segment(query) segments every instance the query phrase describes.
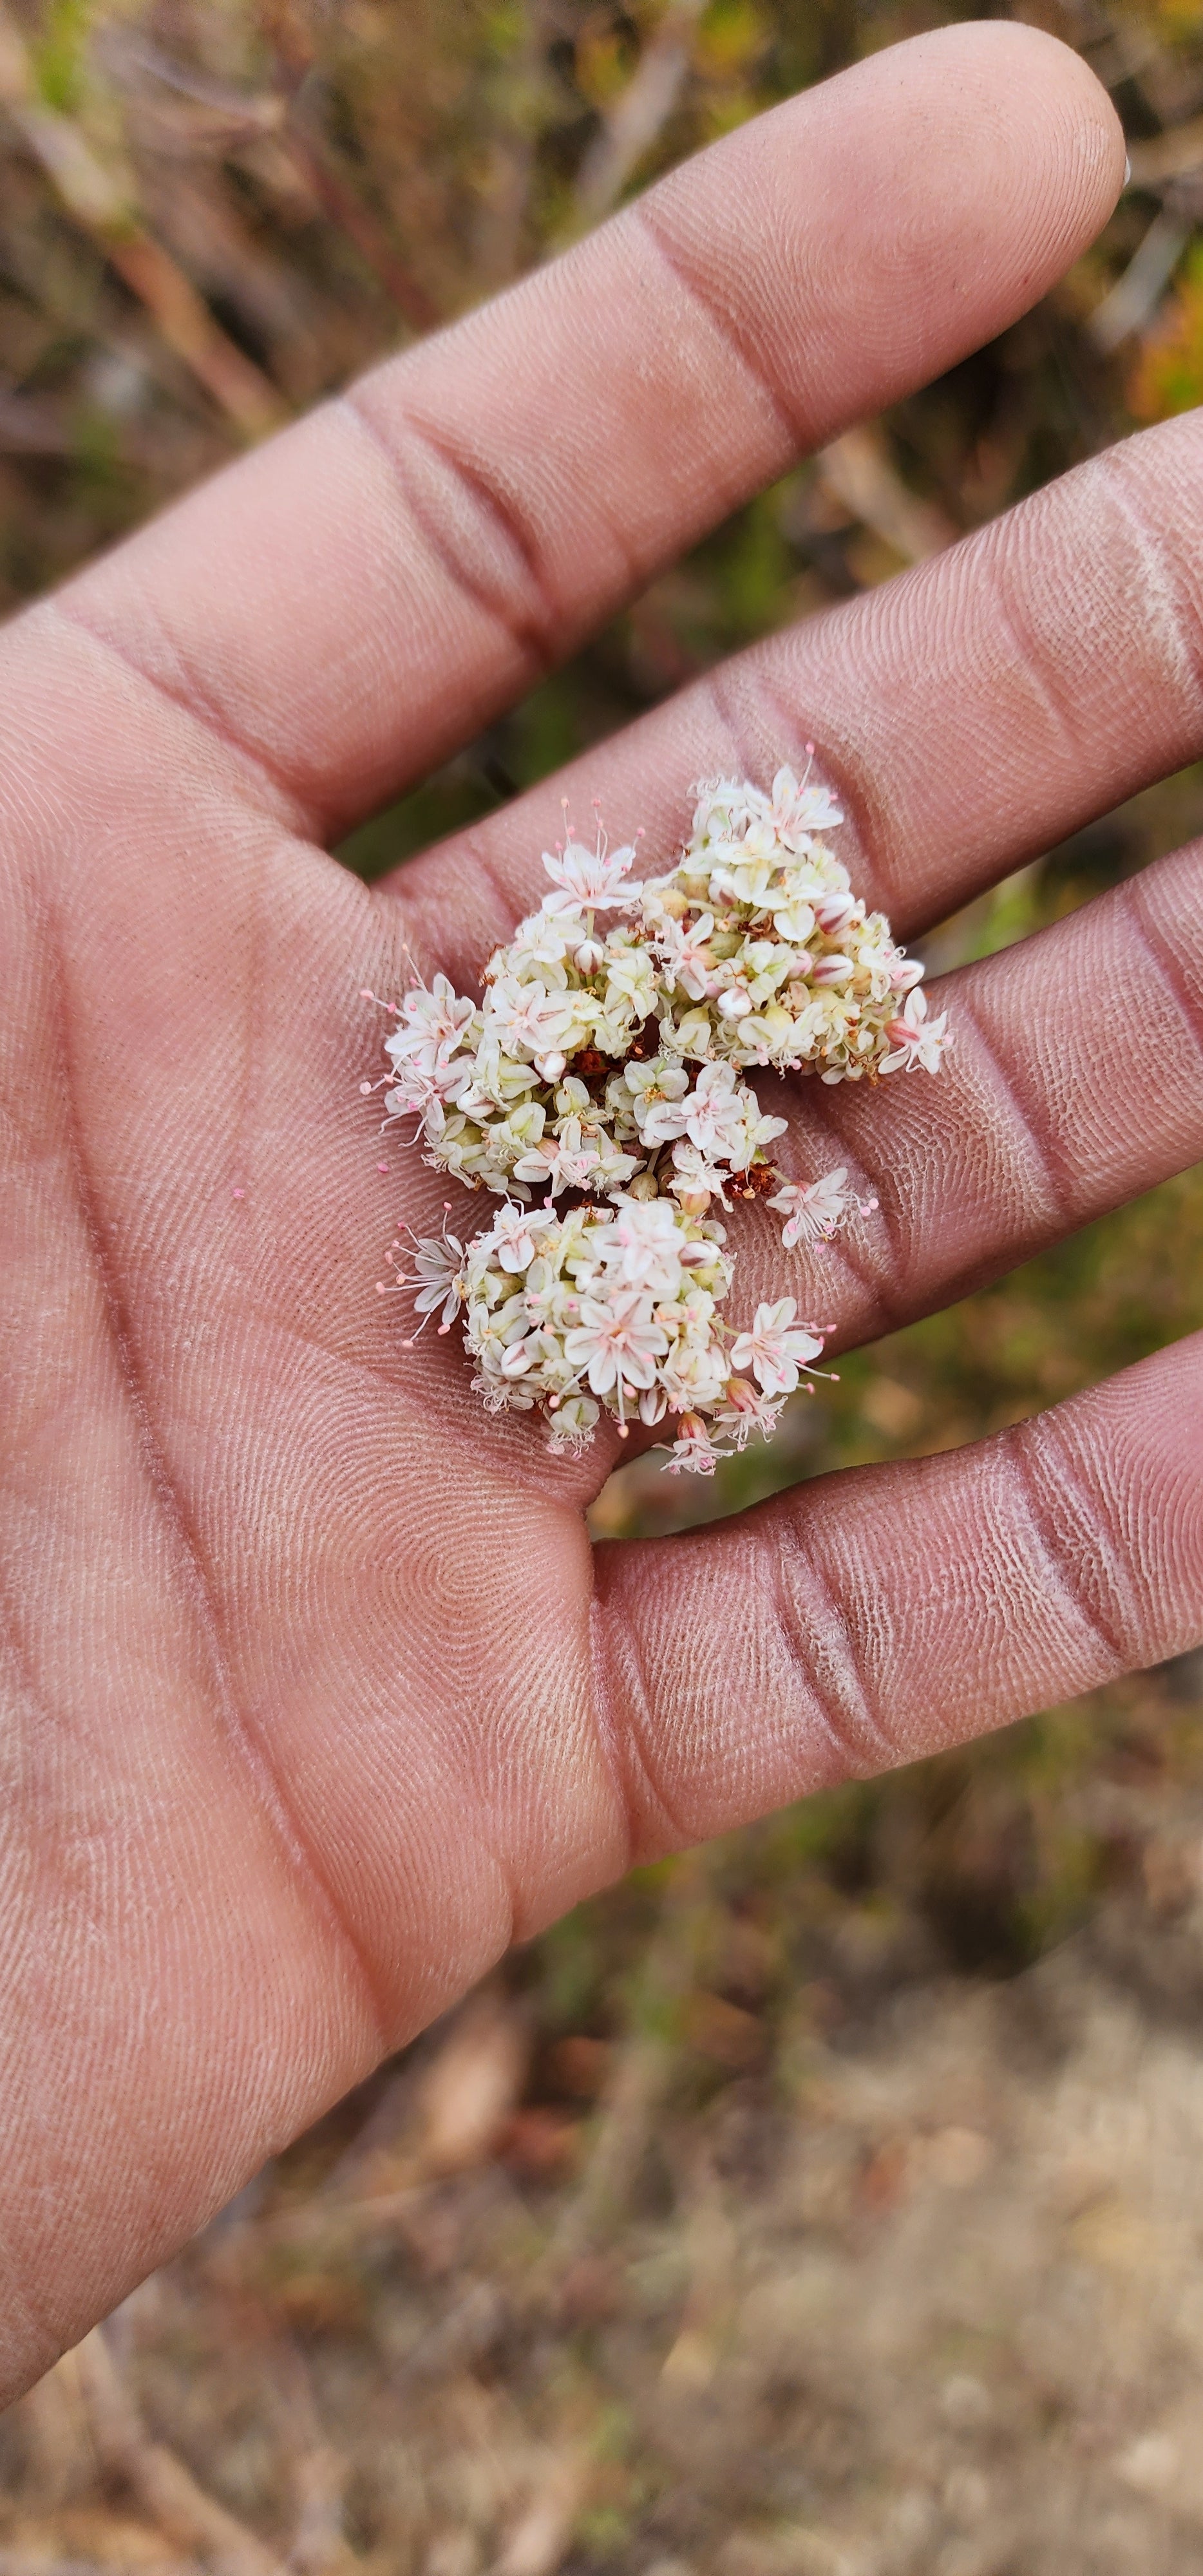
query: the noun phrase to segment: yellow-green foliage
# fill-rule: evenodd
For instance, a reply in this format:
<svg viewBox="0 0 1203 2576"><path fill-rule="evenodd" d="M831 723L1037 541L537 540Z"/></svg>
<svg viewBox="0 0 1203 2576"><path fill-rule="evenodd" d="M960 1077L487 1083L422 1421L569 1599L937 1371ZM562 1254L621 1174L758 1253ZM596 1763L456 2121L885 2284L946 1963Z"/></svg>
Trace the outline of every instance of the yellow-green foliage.
<svg viewBox="0 0 1203 2576"><path fill-rule="evenodd" d="M1133 370L1128 397L1135 417L1143 421L1156 421L1195 407L1203 398L1203 244L1196 243L1189 252L1161 320L1145 341Z"/></svg>

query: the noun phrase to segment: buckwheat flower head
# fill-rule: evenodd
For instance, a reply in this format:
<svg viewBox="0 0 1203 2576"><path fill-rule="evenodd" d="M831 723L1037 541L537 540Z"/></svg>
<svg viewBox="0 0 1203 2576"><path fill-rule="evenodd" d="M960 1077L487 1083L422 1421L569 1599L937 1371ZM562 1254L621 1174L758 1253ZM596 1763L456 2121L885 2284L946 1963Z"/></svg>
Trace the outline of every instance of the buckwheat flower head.
<svg viewBox="0 0 1203 2576"><path fill-rule="evenodd" d="M734 1330L723 1314L736 1266L715 1211L758 1196L783 1218L782 1249L802 1255L877 1203L856 1196L843 1164L806 1185L788 1181L769 1158L786 1125L754 1087L771 1074L875 1084L899 1071L935 1073L952 1038L945 1013L929 1017L920 965L898 948L884 915L868 912L826 836L844 820L836 796L820 781L782 766L769 789L725 777L699 789L691 830L678 855L634 880L635 842L611 850L600 823L592 849L571 833L544 861L552 891L487 962L479 1001L456 994L445 975L411 987L397 1008L384 1110L439 1172L499 1202L493 1221L470 1240L424 1238L393 1280L444 1333L458 1317L486 1411L542 1412L557 1455L585 1448L604 1420L665 1428L673 1472L711 1473L718 1458L773 1430L783 1404L822 1350L822 1328L800 1321L792 1296L759 1306L750 1328Z"/></svg>

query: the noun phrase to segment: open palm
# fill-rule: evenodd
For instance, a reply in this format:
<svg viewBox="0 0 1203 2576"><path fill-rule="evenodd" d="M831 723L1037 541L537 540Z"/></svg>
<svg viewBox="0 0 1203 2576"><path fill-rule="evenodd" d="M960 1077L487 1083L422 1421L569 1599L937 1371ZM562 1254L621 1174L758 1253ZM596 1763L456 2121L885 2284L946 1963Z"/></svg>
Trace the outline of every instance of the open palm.
<svg viewBox="0 0 1203 2576"><path fill-rule="evenodd" d="M357 1087L381 1062L360 987L400 991L407 952L464 984L533 898L562 780L369 894L322 847L479 729L668 559L800 452L948 365L1032 303L1100 226L1121 183L1123 148L1107 102L1079 61L1043 36L1000 24L915 40L720 144L563 261L262 450L10 629L3 647L3 1449L0 1526L3 1673L0 2390L19 2388L306 2122L522 1937L640 1855L716 1831L822 1781L898 1761L1203 1635L1203 1477L1194 1422L1203 1353L1191 1344L971 1452L826 1480L705 1536L591 1553L582 1515L614 1452L557 1462L529 1421L484 1416L455 1337L402 1351L397 1307L372 1292L395 1220L436 1228L446 1184L378 1138ZM668 849L696 778L723 769L765 779L810 736L848 808L854 882L906 935L1202 746L1200 432L1186 421L1096 462L945 558L741 658L599 752L573 792ZM1021 948L950 980L957 1047L938 1083L893 1081L871 1097L792 1085L781 1161L803 1179L845 1160L881 1201L857 1236L817 1253L807 1289L849 1343L932 1307L1196 1157L1203 1137L1203 862L1188 851ZM739 1301L797 1287L797 1269L754 1210L741 1227Z"/></svg>

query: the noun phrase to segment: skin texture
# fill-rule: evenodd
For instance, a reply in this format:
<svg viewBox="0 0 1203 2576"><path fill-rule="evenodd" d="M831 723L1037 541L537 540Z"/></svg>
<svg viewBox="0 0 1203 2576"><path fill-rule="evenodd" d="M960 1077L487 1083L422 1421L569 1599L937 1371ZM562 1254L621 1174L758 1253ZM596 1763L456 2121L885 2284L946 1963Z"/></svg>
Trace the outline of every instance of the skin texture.
<svg viewBox="0 0 1203 2576"><path fill-rule="evenodd" d="M904 1760L1203 1637L1203 1475L1194 1428L1203 1352L1187 1343L1077 1402L959 1455L826 1479L703 1537L590 1553L582 1516L614 1453L555 1463L528 1422L483 1416L456 1340L401 1351L399 1310L372 1293L396 1218L437 1227L446 1185L379 1137L356 1085L380 1070L380 1029L357 994L402 988L407 952L464 980L537 892L563 781L369 893L320 847L472 733L682 547L797 454L975 347L1032 303L1104 222L1122 180L1123 146L1108 103L1078 59L1032 30L995 23L913 40L719 144L561 262L254 455L9 629L2 643L0 1303L0 1968L0 2396L17 2392L325 2106L522 1938L628 1864L841 1776ZM671 845L694 778L724 766L762 777L812 736L854 819L840 846L904 934L1202 747L1200 432L1188 419L1090 465L943 559L743 657L603 749L566 792ZM794 1085L786 1153L800 1176L851 1160L882 1198L871 1227L817 1256L817 1300L847 1342L928 1309L1203 1152L1203 879L1188 850L1020 949L948 980L958 1044L940 1081L894 1079L870 1099ZM799 1272L749 1209L739 1294L787 1293Z"/></svg>

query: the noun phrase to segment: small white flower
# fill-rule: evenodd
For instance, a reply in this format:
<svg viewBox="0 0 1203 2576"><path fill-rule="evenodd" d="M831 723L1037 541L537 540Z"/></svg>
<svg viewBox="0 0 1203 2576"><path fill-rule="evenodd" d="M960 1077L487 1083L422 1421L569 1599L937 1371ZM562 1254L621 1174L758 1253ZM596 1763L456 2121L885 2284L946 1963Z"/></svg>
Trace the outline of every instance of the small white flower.
<svg viewBox="0 0 1203 2576"><path fill-rule="evenodd" d="M781 939L802 944L809 939L816 927L816 914L812 899L813 889L808 888L805 892L791 888L774 907L772 916L774 928Z"/></svg>
<svg viewBox="0 0 1203 2576"><path fill-rule="evenodd" d="M547 1211L532 1211L506 1201L495 1217L489 1236L501 1268L510 1273L526 1272L535 1260L538 1235L554 1220Z"/></svg>
<svg viewBox="0 0 1203 2576"><path fill-rule="evenodd" d="M525 1334L528 1322L523 1296L514 1293L492 1309L484 1299L470 1303L468 1310L468 1330L471 1347L481 1361L486 1373L499 1374L504 1350L514 1341Z"/></svg>
<svg viewBox="0 0 1203 2576"><path fill-rule="evenodd" d="M847 1187L847 1166L838 1166L809 1185L787 1184L765 1204L787 1216L781 1239L784 1249L792 1249L799 1243L830 1239L853 1211L862 1215L870 1214L879 1204L874 1196L863 1201Z"/></svg>
<svg viewBox="0 0 1203 2576"><path fill-rule="evenodd" d="M672 1151L674 1175L669 1188L682 1202L696 1196L715 1197L725 1208L729 1205L724 1184L730 1179L730 1171L723 1166L721 1159L711 1159L692 1143L683 1139L674 1144Z"/></svg>
<svg viewBox="0 0 1203 2576"><path fill-rule="evenodd" d="M740 841L754 817L767 809L767 798L748 783L722 778L698 787L691 837L691 849L700 850L713 841L728 843Z"/></svg>
<svg viewBox="0 0 1203 2576"><path fill-rule="evenodd" d="M706 1000L715 988L715 961L707 944L714 930L714 914L705 911L699 918L680 921L666 915L657 930L656 946L665 966L669 983L676 984L696 1002Z"/></svg>
<svg viewBox="0 0 1203 2576"><path fill-rule="evenodd" d="M725 961L720 971L721 985L717 998L720 1020L734 1022L747 1017L755 1007L751 980L746 973L737 969L736 961Z"/></svg>
<svg viewBox="0 0 1203 2576"><path fill-rule="evenodd" d="M514 1341L506 1346L500 1359L500 1372L507 1379L515 1379L526 1375L543 1355L540 1336L534 1334Z"/></svg>
<svg viewBox="0 0 1203 2576"><path fill-rule="evenodd" d="M650 949L637 945L616 945L612 937L604 957L606 976L605 1007L611 1011L616 1007L626 1007L640 1021L648 1016L655 1002L657 976L656 961Z"/></svg>
<svg viewBox="0 0 1203 2576"><path fill-rule="evenodd" d="M918 986L909 993L902 1015L886 1024L885 1034L892 1050L882 1058L880 1069L883 1074L899 1068L910 1070L921 1069L934 1075L939 1069L943 1053L952 1042L947 1026L947 1012L929 1021L927 996Z"/></svg>
<svg viewBox="0 0 1203 2576"><path fill-rule="evenodd" d="M438 1238L416 1239L413 1257L416 1277L410 1279L398 1274L398 1286L413 1286L416 1291L413 1300L415 1311L427 1317L442 1307L441 1329L450 1328L464 1296L463 1278L464 1248L456 1237L445 1235Z"/></svg>
<svg viewBox="0 0 1203 2576"><path fill-rule="evenodd" d="M663 1362L660 1375L670 1403L677 1411L709 1411L720 1401L730 1370L729 1359L721 1340L708 1333L696 1339L679 1338Z"/></svg>
<svg viewBox="0 0 1203 2576"><path fill-rule="evenodd" d="M751 1331L740 1336L731 1347L731 1360L735 1370L752 1370L765 1395L788 1394L796 1388L801 1370L822 1352L824 1342L805 1326L795 1323L796 1307L793 1297L758 1305Z"/></svg>
<svg viewBox="0 0 1203 2576"><path fill-rule="evenodd" d="M711 1160L721 1159L733 1145L738 1152L745 1141L748 1112L757 1113L754 1097L739 1082L730 1062L712 1061L703 1065L691 1090L682 1074L664 1077L662 1087L670 1096L651 1105L640 1122L644 1142L657 1145L684 1136Z"/></svg>
<svg viewBox="0 0 1203 2576"><path fill-rule="evenodd" d="M565 1337L565 1353L572 1367L586 1370L589 1386L598 1395L629 1386L639 1390L651 1386L656 1374L655 1361L669 1349L666 1333L653 1319L651 1298L638 1292L624 1291L605 1301L588 1297L581 1300L581 1325Z"/></svg>
<svg viewBox="0 0 1203 2576"><path fill-rule="evenodd" d="M773 780L771 818L780 839L789 847L796 846L811 834L839 826L844 820L843 812L831 790L819 783L799 782L791 768L782 766Z"/></svg>
<svg viewBox="0 0 1203 2576"><path fill-rule="evenodd" d="M631 1097L631 1113L645 1144L658 1144L681 1132L680 1114L681 1104L689 1089L689 1077L680 1064L658 1057L650 1061L629 1063L625 1070L625 1085Z"/></svg>
<svg viewBox="0 0 1203 2576"><path fill-rule="evenodd" d="M675 1294L680 1281L684 1246L678 1216L670 1201L661 1199L648 1202L628 1201L621 1205L598 1247L599 1259L614 1286L647 1289L660 1296Z"/></svg>
<svg viewBox="0 0 1203 2576"><path fill-rule="evenodd" d="M737 1449L742 1452L754 1430L767 1439L775 1429L783 1409L784 1397L770 1398L744 1378L734 1377L728 1381L719 1418L724 1428L731 1433Z"/></svg>
<svg viewBox="0 0 1203 2576"><path fill-rule="evenodd" d="M578 1395L564 1398L551 1418L551 1433L548 1446L553 1455L580 1455L591 1442L600 1411L599 1405L590 1397Z"/></svg>
<svg viewBox="0 0 1203 2576"><path fill-rule="evenodd" d="M733 903L745 906L755 913L768 908L778 869L773 851L744 845L737 848L721 848L713 853L709 871L709 888L712 897L726 897Z"/></svg>
<svg viewBox="0 0 1203 2576"><path fill-rule="evenodd" d="M474 1016L474 1004L456 995L446 975L438 974L431 988L414 987L403 997L401 1025L385 1039L385 1050L397 1065L408 1062L421 1072L431 1077L463 1041Z"/></svg>
<svg viewBox="0 0 1203 2576"><path fill-rule="evenodd" d="M745 1142L749 1116L758 1117L758 1107L753 1094L738 1081L733 1067L724 1061L704 1064L685 1104L684 1132L696 1149L714 1159L733 1148L737 1154Z"/></svg>
<svg viewBox="0 0 1203 2576"><path fill-rule="evenodd" d="M546 1187L553 1198L568 1190L593 1189L601 1178L607 1188L618 1187L637 1167L637 1158L616 1152L607 1136L602 1142L584 1133L579 1118L571 1117L561 1120L557 1137L543 1140L514 1164L514 1175L518 1181Z"/></svg>
<svg viewBox="0 0 1203 2576"><path fill-rule="evenodd" d="M681 1472L712 1475L724 1452L714 1443L705 1421L695 1412L686 1412L680 1418L679 1434L666 1461L666 1471L673 1474Z"/></svg>
<svg viewBox="0 0 1203 2576"><path fill-rule="evenodd" d="M626 882L636 853L632 845L608 851L601 834L594 851L571 839L561 852L543 854L543 864L558 892L544 899L543 909L547 913L589 911L629 906L639 898L640 886Z"/></svg>
<svg viewBox="0 0 1203 2576"><path fill-rule="evenodd" d="M404 1062L397 1067L398 1080L385 1094L384 1107L390 1117L403 1118L416 1114L425 1122L429 1109L441 1106L442 1094L440 1083L434 1074L424 1073L413 1063Z"/></svg>
<svg viewBox="0 0 1203 2576"><path fill-rule="evenodd" d="M587 934L584 917L565 914L553 917L542 911L522 921L509 947L498 950L490 961L488 981L508 973L517 973L521 981L532 968L541 970L542 980L560 986L567 984L566 961L569 951Z"/></svg>
<svg viewBox="0 0 1203 2576"><path fill-rule="evenodd" d="M545 1186L553 1197L567 1190L587 1187L600 1158L597 1143L583 1136L579 1119L563 1121L561 1136L547 1139L525 1154L514 1166L515 1178L536 1186Z"/></svg>
<svg viewBox="0 0 1203 2576"><path fill-rule="evenodd" d="M573 997L560 990L550 990L539 980L523 982L506 975L491 986L487 994L484 1033L510 1055L526 1054L534 1058L559 1048L574 1026Z"/></svg>

